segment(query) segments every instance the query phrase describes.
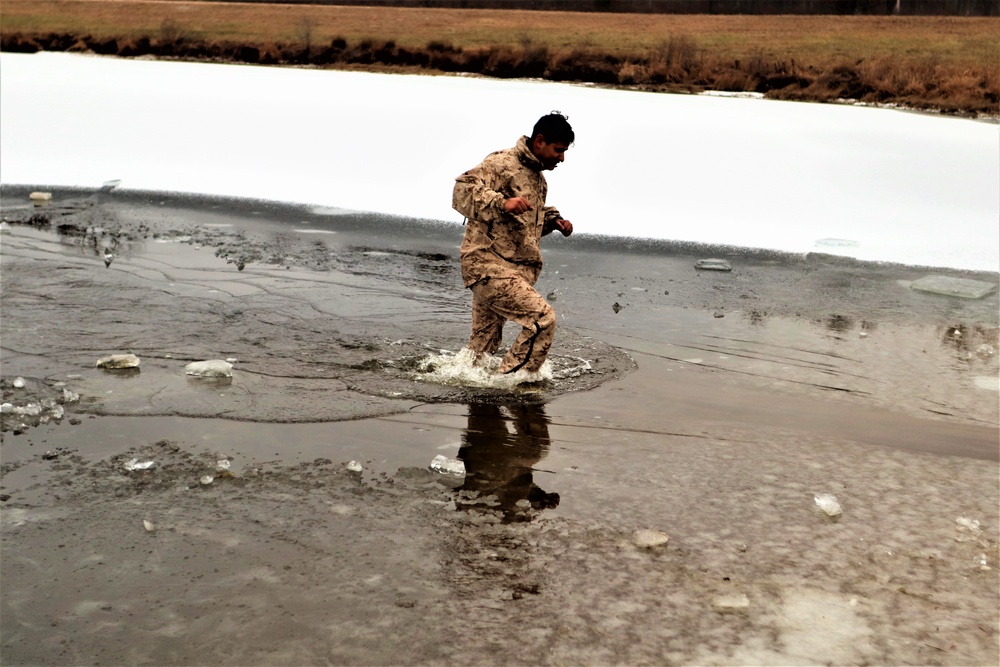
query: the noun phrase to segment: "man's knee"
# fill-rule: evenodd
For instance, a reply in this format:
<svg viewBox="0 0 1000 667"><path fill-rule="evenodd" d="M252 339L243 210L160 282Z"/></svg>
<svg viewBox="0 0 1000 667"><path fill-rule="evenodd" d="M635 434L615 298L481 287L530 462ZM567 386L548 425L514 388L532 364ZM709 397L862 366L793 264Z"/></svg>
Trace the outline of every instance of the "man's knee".
<svg viewBox="0 0 1000 667"><path fill-rule="evenodd" d="M543 330L554 331L556 326L557 316L552 306L546 303L544 308L539 315L539 317L535 320L539 330Z"/></svg>

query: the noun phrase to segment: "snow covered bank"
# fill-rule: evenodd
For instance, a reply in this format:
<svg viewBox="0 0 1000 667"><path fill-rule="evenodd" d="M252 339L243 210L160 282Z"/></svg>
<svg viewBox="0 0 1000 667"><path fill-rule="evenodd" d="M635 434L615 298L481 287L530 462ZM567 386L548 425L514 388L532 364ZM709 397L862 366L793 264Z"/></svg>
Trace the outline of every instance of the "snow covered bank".
<svg viewBox="0 0 1000 667"><path fill-rule="evenodd" d="M549 83L129 60L47 53L2 54L0 175L5 183L96 187L109 179L122 179L122 188L190 192L278 200L460 222L450 205L452 179L491 151L512 144L541 115L555 108L568 114L579 138L562 166L549 176L550 199L580 232L724 244L798 252L836 252L864 259L992 271L1000 270L1000 127L987 123L878 109L699 96L652 94Z"/></svg>

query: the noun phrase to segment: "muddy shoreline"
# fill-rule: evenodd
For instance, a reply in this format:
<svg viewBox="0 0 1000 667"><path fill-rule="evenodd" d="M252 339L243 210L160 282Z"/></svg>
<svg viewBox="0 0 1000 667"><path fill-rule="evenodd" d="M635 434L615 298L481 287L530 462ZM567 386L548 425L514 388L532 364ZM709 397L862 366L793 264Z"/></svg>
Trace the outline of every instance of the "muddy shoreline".
<svg viewBox="0 0 1000 667"><path fill-rule="evenodd" d="M867 263L823 255L799 256L579 237L547 243L542 287L562 319L553 352L565 374L544 387L512 392L434 385L413 376L416 360L464 343L468 303L456 271L460 226L276 204L151 193L54 190L51 205L32 209L25 188L4 186L0 259L3 401L44 405L36 421L3 419L0 446L3 602L0 656L5 664L910 664L990 664L998 658L999 487L997 294L973 301L916 292L908 284L930 273L997 282L997 275ZM186 378L186 362L233 358L232 379ZM133 351L143 362L127 372L94 368L96 358ZM723 256L734 266L729 273L696 271L693 263L706 255ZM843 513L829 518L813 498L834 493ZM658 545L643 530L670 537Z"/></svg>

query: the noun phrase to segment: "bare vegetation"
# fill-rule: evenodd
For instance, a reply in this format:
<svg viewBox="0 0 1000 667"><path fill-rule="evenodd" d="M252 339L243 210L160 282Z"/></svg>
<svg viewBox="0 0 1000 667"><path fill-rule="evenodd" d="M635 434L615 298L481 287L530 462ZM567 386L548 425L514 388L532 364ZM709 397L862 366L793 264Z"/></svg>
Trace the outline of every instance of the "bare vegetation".
<svg viewBox="0 0 1000 667"><path fill-rule="evenodd" d="M130 57L143 56L262 64L436 72L462 72L508 78L532 77L661 91L750 91L781 99L828 101L847 99L964 114L997 115L1000 87L996 58L1000 19L944 17L871 17L654 15L224 3L137 2L130 0L4 0L1 49L9 51L66 50Z"/></svg>

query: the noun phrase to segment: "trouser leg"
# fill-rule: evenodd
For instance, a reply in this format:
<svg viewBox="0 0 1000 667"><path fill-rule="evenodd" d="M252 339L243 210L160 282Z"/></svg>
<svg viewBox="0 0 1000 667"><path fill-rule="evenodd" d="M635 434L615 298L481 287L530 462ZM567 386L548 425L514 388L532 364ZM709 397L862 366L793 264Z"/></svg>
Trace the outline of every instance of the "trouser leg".
<svg viewBox="0 0 1000 667"><path fill-rule="evenodd" d="M483 296L481 290L476 290L473 285L472 294L472 329L469 342L467 347L478 355L485 353L492 354L499 348L502 340L503 327L506 321L504 317L498 314L491 309L488 302Z"/></svg>
<svg viewBox="0 0 1000 667"><path fill-rule="evenodd" d="M474 303L477 297L481 303L487 305L490 311L503 320L511 320L521 325L523 329L510 348L501 365L500 372L507 373L522 369L532 372L537 371L545 360L554 338L556 323L555 312L541 294L537 292L529 282L520 278L492 278L473 285Z"/></svg>

